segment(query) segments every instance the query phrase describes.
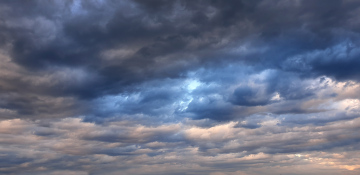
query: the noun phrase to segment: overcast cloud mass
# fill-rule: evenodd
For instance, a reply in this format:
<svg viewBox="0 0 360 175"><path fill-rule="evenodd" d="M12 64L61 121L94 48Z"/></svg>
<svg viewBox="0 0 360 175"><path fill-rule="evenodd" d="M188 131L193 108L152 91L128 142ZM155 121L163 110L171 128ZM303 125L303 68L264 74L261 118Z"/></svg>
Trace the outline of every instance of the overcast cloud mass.
<svg viewBox="0 0 360 175"><path fill-rule="evenodd" d="M25 0L0 0L0 175L165 175L169 174L190 175L356 175L360 173L360 1L354 0L140 0Z"/></svg>

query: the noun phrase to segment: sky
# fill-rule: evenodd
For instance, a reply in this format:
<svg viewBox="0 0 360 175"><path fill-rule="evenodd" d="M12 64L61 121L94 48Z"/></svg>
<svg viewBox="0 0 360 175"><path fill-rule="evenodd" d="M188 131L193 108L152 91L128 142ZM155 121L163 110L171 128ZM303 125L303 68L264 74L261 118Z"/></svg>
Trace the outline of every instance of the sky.
<svg viewBox="0 0 360 175"><path fill-rule="evenodd" d="M154 0L26 0L0 0L0 174L10 175L253 175L360 175L360 1L354 0Z"/></svg>

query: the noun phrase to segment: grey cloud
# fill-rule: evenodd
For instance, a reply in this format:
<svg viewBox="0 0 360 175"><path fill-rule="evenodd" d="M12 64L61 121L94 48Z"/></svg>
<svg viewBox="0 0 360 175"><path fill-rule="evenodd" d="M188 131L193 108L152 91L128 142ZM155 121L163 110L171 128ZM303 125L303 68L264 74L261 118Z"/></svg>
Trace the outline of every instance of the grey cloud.
<svg viewBox="0 0 360 175"><path fill-rule="evenodd" d="M64 98L60 97L56 98L52 97L31 95L23 94L11 94L10 93L1 96L2 99L0 103L0 107L12 112L7 116L2 116L2 118L13 118L17 116L27 116L30 118L61 118L65 116L72 116L78 114L80 114L82 110L80 105L78 105L76 101L72 98Z"/></svg>
<svg viewBox="0 0 360 175"><path fill-rule="evenodd" d="M146 2L139 1L109 2L84 1L39 3L39 1L30 1L24 5L17 5L18 2L4 3L4 9L0 12L7 16L1 26L5 44L12 61L28 72L39 76L53 72L56 67L66 67L58 71L73 70L82 70L90 77L83 77L87 81L74 80L75 86L68 80L44 83L42 87L34 86L31 82L12 79L3 80L12 86L17 86L17 90L22 92L31 90L34 96L38 94L50 96L71 96L87 100L125 92L129 90L135 90L138 85L155 79L172 78L184 78L188 71L197 71L202 68L211 71L220 65L227 69L227 66L241 62L246 66L253 66L253 71L274 70L285 70L272 78L268 76L266 91L263 95L255 88L249 89L250 99L245 99L241 89L235 90L231 102L238 105L247 106L267 105L272 103L270 96L277 90L286 99L303 98L314 94L286 85L293 79L285 77L295 71L300 76L327 75L341 80L356 79L356 58L357 52L355 48L357 35L354 31L357 25L350 21L356 14L354 7L358 3L350 1L331 1L325 6L320 6L321 2L310 4L304 1L294 2L246 1L226 2L214 1L210 2L190 1L166 2L162 1ZM341 45L340 36L353 40L345 46ZM237 52L227 52L238 47L239 43L245 43L245 48ZM230 74L221 77L211 76L209 81L221 81ZM155 102L143 102L146 108L154 108ZM37 10L28 10L24 6L34 6ZM130 109L127 113L138 111L138 107ZM261 52L249 52L249 50L264 50ZM344 55L343 47L350 53ZM78 73L69 71L71 76ZM224 111L229 111L231 107L226 107ZM203 80L207 77L197 77ZM160 93L156 98L162 98ZM246 47L247 42L252 43ZM20 88L24 86L31 88Z"/></svg>
<svg viewBox="0 0 360 175"><path fill-rule="evenodd" d="M187 66L198 62L187 58L189 54L181 59L190 62L184 65L177 65L176 71L164 75L160 72L177 63L178 57L168 59L169 56L183 52L188 52L202 62L212 61L205 58L214 53L210 49L201 49L204 54L193 49L200 49L188 46L193 41L204 41L208 48L218 44L228 34L221 32L234 27L241 31L248 32L237 24L247 20L259 31L263 31L265 36L279 36L269 33L295 28L304 23L308 24L307 28L317 34L319 26L311 21L322 21L323 15L330 11L345 13L340 9L354 5L349 2L335 1L326 6L325 10L312 10L320 7L303 2L296 4L281 2L277 3L266 11L261 11L270 2L255 1L257 2L242 1L230 3L217 2L217 1L206 3L215 13L207 24L195 23L187 18L185 12L194 17L210 15L206 13L207 9L199 6L199 2L182 1L178 3L173 2L169 3L161 1L154 3L137 2L141 5L129 1L121 3L103 3L97 6L95 2L80 2L79 8L85 12L91 12L88 16L64 15L59 20L56 16L51 16L45 7L54 7L55 4L40 4L39 16L43 15L48 18L50 23L58 23L60 31L55 32L55 38L42 47L33 43L37 36L18 36L16 30L10 33L13 38L12 56L14 61L24 66L40 69L44 66L58 65L69 66L85 66L90 68L103 79L90 85L98 88L89 90L87 94L81 94L77 91L82 97L98 96L98 92L105 91L104 93L116 93L119 86L127 85L148 79L166 77L177 77L181 71L185 71ZM108 63L100 57L103 50L120 48L125 45L132 46L141 46L133 49L138 50L130 58L119 62ZM279 12L271 13L279 9L291 13L290 9L299 9L293 11L294 15L310 10L310 14L305 13L299 21L293 20L291 21ZM324 24L318 24L322 26L333 27L340 26L339 21L347 15L343 14ZM120 10L133 6L134 11L132 15L127 15ZM75 7L70 3L66 3L59 7L68 10ZM282 22L281 24L275 20L263 21L263 16L269 16ZM230 33L236 37L229 44L234 43L237 38L242 35L242 32ZM173 19L162 14L174 14L180 13ZM214 39L209 41L206 34L214 33ZM181 25L189 22L195 26L193 28ZM148 21L153 21L155 28L149 28ZM103 13L106 8L115 9L108 13ZM157 60L163 60L167 63L166 67ZM168 7L163 11L150 10L156 8L163 9ZM15 5L8 4L7 8L15 8ZM13 12L4 11L11 16ZM12 26L6 25L3 27L7 29ZM33 7L39 3L34 1ZM30 33L34 28L27 29ZM61 10L55 10L58 14ZM80 91L86 91L85 87ZM173 24L180 24L175 27ZM40 22L40 26L45 25ZM217 30L222 31L217 34ZM269 54L274 54L271 50ZM148 17L144 18L145 13ZM90 19L99 19L95 21ZM105 25L100 23L104 21ZM25 11L31 13L33 11Z"/></svg>
<svg viewBox="0 0 360 175"><path fill-rule="evenodd" d="M10 174L15 171L18 175L30 171L40 174L49 171L57 171L65 169L69 171L80 171L95 174L103 173L109 170L129 171L133 168L137 169L133 174L141 174L144 165L149 166L160 166L167 162L178 163L182 162L182 166L187 166L186 161L200 166L200 169L188 169L188 172L195 173L201 171L205 174L211 171L213 167L223 168L227 167L236 171L236 167L241 166L261 167L269 160L279 160L276 164L285 165L292 165L295 159L290 157L299 154L313 154L309 157L318 157L331 156L342 151L356 151L360 141L356 133L359 126L359 118L349 120L342 123L332 122L327 123L322 126L302 126L296 127L276 124L277 120L276 116L261 117L257 116L259 127L251 129L237 127L234 122L200 128L196 126L172 125L171 124L154 127L141 126L123 122L111 122L105 125L100 125L83 122L79 119L65 119L56 121L50 126L46 127L38 125L36 121L9 120L0 122L1 127L17 127L22 134L16 133L7 133L13 139L0 150L6 156L4 160L8 159L6 166L0 169L1 173ZM32 151L18 140L23 138L23 136L27 137L31 142ZM53 131L53 135L37 135L36 131L44 130ZM182 135L174 142L169 136L174 134ZM342 161L346 159L334 157L332 161ZM354 161L357 157L348 157L347 161ZM127 139L118 139L126 132ZM322 150L322 155L315 155L317 150ZM160 170L159 174L169 172L166 170ZM115 137L107 137L111 132ZM47 167L48 169L40 169L35 167ZM92 136L98 136L105 139L98 139ZM0 141L4 143L3 134ZM156 173L156 169L149 173ZM299 161L304 159L298 156ZM119 160L123 165L117 164ZM4 133L0 129L0 135ZM210 162L208 156L212 157ZM39 156L44 157L38 160Z"/></svg>
<svg viewBox="0 0 360 175"><path fill-rule="evenodd" d="M234 98L232 101L232 103L237 105L244 106L262 106L267 104L270 103L271 97L261 94L260 89L248 87L240 87L234 90Z"/></svg>

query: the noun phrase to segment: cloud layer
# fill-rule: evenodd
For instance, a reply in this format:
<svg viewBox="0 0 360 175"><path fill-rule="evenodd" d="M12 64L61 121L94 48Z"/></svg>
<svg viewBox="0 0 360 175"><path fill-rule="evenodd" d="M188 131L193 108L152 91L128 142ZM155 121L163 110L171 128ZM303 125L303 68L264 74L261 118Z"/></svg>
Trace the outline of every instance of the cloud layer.
<svg viewBox="0 0 360 175"><path fill-rule="evenodd" d="M354 0L278 1L249 0L233 1L187 1L139 0L111 1L98 0L48 1L0 1L0 174L72 174L76 175L115 174L209 174L213 175L302 174L359 174L360 168L358 161L360 121L360 75L359 24L360 3Z"/></svg>

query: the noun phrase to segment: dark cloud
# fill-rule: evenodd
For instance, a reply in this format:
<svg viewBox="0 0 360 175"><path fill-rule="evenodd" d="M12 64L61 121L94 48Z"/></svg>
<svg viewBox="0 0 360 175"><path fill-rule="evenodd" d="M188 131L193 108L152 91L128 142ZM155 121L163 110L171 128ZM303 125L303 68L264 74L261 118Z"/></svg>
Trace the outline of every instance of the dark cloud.
<svg viewBox="0 0 360 175"><path fill-rule="evenodd" d="M267 105L269 102L270 104L270 98L263 94L260 94L259 89L248 87L240 87L234 90L234 98L232 101L234 104L242 106L260 106Z"/></svg>
<svg viewBox="0 0 360 175"><path fill-rule="evenodd" d="M247 61L262 60L258 66L277 66L289 57L308 51L320 49L325 49L335 42L333 38L338 37L337 29L352 31L356 26L344 19L351 19L356 1L329 1L325 7L320 2L310 3L304 1L294 2L282 1L278 2L268 1L235 1L231 2L213 1L181 1L171 2L161 1L137 2L125 1L120 3L110 2L83 1L79 2L54 2L42 3L38 1L30 1L26 4L21 6L16 3L4 3L5 9L2 13L7 17L2 25L3 35L9 38L5 40L11 44L11 57L14 62L28 68L37 70L54 65L76 67L85 67L101 78L93 83L60 92L64 94L77 95L82 98L92 98L110 93L118 93L124 91L123 87L152 79L169 77L175 78L181 75L185 71L203 63L229 59L225 57L242 57L242 54L232 55L222 54L221 49L237 43L242 38L254 35L259 35L258 40L269 44L270 48L263 55L254 54L248 58L243 58ZM306 66L319 74L323 74L343 79L355 78L356 61L327 62L319 62L317 58ZM123 58L119 55L110 61L103 58L103 52L109 50L117 50L127 48L133 51ZM25 10L21 13L13 12L11 8ZM37 10L24 9L25 6L36 7ZM209 55L221 53L217 57L209 59ZM48 93L60 93L55 89ZM14 22L21 23L14 26ZM285 65L286 70L290 69Z"/></svg>
<svg viewBox="0 0 360 175"><path fill-rule="evenodd" d="M23 94L13 94L9 93L7 94L1 95L2 100L0 102L0 108L6 109L11 113L7 115L5 113L1 118L17 118L18 116L22 116L25 118L61 118L65 116L73 116L81 114L86 107L81 105L77 101L72 98L56 98L44 96L39 96Z"/></svg>

